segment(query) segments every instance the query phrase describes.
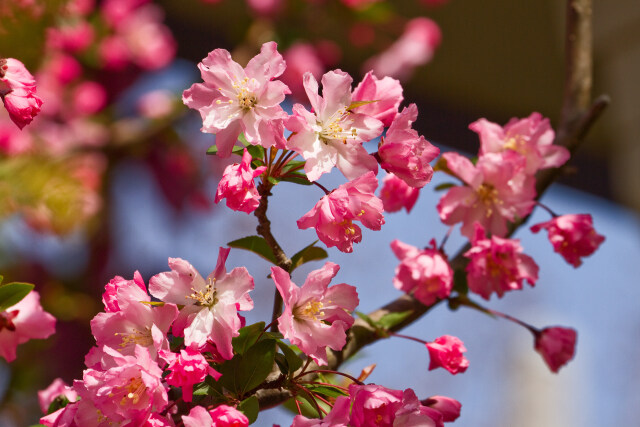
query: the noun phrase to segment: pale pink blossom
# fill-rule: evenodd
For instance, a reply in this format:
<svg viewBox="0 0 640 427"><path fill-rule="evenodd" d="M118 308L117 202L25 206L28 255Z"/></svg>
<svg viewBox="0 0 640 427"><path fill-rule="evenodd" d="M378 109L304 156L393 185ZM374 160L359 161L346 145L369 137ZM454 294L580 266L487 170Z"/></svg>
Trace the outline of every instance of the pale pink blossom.
<svg viewBox="0 0 640 427"><path fill-rule="evenodd" d="M398 113L399 106L403 99L403 90L399 81L390 77L386 77L379 79L374 75L373 71L369 71L352 92L352 102L375 101L371 103L363 105L354 109L355 112L371 116L381 121L385 127L389 127Z"/></svg>
<svg viewBox="0 0 640 427"><path fill-rule="evenodd" d="M296 99L302 99L306 93L303 84L303 77L306 72L310 72L316 79L320 78L325 69L323 62L320 57L317 50L313 45L306 43L294 43L283 55L287 66L281 77L281 79L290 89Z"/></svg>
<svg viewBox="0 0 640 427"><path fill-rule="evenodd" d="M271 274L276 286L282 297L285 306L283 313L278 319L278 327L281 333L295 345L319 364L326 365L327 361L327 346L337 351L341 350L346 341L346 331L354 322L351 312L355 309L359 302L355 287L343 283L329 287L329 283L339 270L339 265L327 261L323 268L310 272L302 287L298 287L292 282L288 273L279 267L271 267Z"/></svg>
<svg viewBox="0 0 640 427"><path fill-rule="evenodd" d="M494 291L500 299L508 291L522 289L525 280L533 287L537 280L539 267L531 257L523 253L519 240L502 238L497 236L487 237L484 228L476 222L474 237L471 242L472 246L464 255L470 260L466 268L468 285L470 290L488 300Z"/></svg>
<svg viewBox="0 0 640 427"><path fill-rule="evenodd" d="M557 373L559 369L570 361L574 356L577 337L577 333L574 329L561 327L549 327L535 333L535 349L542 357L552 372Z"/></svg>
<svg viewBox="0 0 640 427"><path fill-rule="evenodd" d="M430 306L439 299L447 298L451 292L453 285L453 272L445 255L436 248L435 240L431 240L431 248L423 249L422 250L394 239L390 245L397 258L401 261L395 270L395 276L393 280L394 287L414 297L425 305Z"/></svg>
<svg viewBox="0 0 640 427"><path fill-rule="evenodd" d="M251 166L252 156L245 147L242 160L239 164L235 163L226 167L221 180L218 185L214 203L218 203L225 197L228 208L238 211L242 211L248 214L252 212L258 207L261 197L257 191L254 180L266 170L266 166L260 166L254 170Z"/></svg>
<svg viewBox="0 0 640 427"><path fill-rule="evenodd" d="M174 102L175 96L169 91L160 89L158 90L154 90L143 95L139 99L136 106L140 115L148 119L157 120L167 116L174 110Z"/></svg>
<svg viewBox="0 0 640 427"><path fill-rule="evenodd" d="M350 422L353 427L361 427L392 426L396 413L402 406L402 402L403 392L399 390L392 390L376 384L361 385L351 384L349 387L349 393L352 404L352 409Z"/></svg>
<svg viewBox="0 0 640 427"><path fill-rule="evenodd" d="M454 336L444 335L426 344L430 357L429 371L441 367L453 374L461 373L465 372L469 365L469 362L463 354L466 350L461 340Z"/></svg>
<svg viewBox="0 0 640 427"><path fill-rule="evenodd" d="M323 419L312 418L312 419L306 417L302 415L298 415L294 417L291 427L349 427L349 419L350 401L349 397L343 396L337 397L331 410Z"/></svg>
<svg viewBox="0 0 640 427"><path fill-rule="evenodd" d="M553 246L555 252L560 253L567 262L577 268L582 264L582 258L593 254L605 238L594 230L592 218L590 214L571 214L556 217L549 221L537 224L531 227L531 231L536 233L543 229L547 229L549 240Z"/></svg>
<svg viewBox="0 0 640 427"><path fill-rule="evenodd" d="M364 65L364 70L373 70L377 75L388 76L404 80L408 78L416 67L426 64L431 60L436 49L439 45L442 37L440 29L434 21L425 17L419 17L408 21L400 38L384 51L376 56L368 60Z"/></svg>
<svg viewBox="0 0 640 427"><path fill-rule="evenodd" d="M74 402L77 398L77 392L69 386L60 378L56 378L46 389L38 391L38 399L41 411L46 415L51 404L58 396L62 396L70 402Z"/></svg>
<svg viewBox="0 0 640 427"><path fill-rule="evenodd" d="M167 361L169 365L164 369L170 371L170 374L165 377L167 384L182 388L182 399L186 402L191 402L193 394L193 386L205 380L208 375L218 380L221 374L211 367L202 354L198 351L188 347L177 354L166 351L161 352L161 357Z"/></svg>
<svg viewBox="0 0 640 427"><path fill-rule="evenodd" d="M423 406L412 389L407 389L403 391L402 407L396 412L392 427L406 427L410 426L421 427L443 427L443 415L437 410L427 406Z"/></svg>
<svg viewBox="0 0 640 427"><path fill-rule="evenodd" d="M0 313L0 356L4 358L7 362L12 362L16 357L16 349L18 345L26 342L32 339L43 339L47 338L55 332L55 325L56 319L50 314L44 311L39 303L40 295L35 291L31 291L19 302Z"/></svg>
<svg viewBox="0 0 640 427"><path fill-rule="evenodd" d="M157 413L162 411L168 403L167 391L162 382L162 369L152 359L146 347L137 346L133 355L122 355L117 351L108 347L102 347L106 356L102 360L101 370L89 369L83 372L83 381L74 383L74 387L83 401L88 400L106 417L113 422L132 421L140 425L152 413Z"/></svg>
<svg viewBox="0 0 640 427"><path fill-rule="evenodd" d="M306 160L304 168L309 180L316 181L322 174L330 172L335 165L349 180L354 179L370 171L377 173L377 162L374 157L368 154L362 143L373 139L381 134L383 126L380 121L372 117L352 111L350 107L352 102L351 89L352 77L340 70L332 70L322 76L322 96L320 96L318 82L311 73L304 73L304 86L313 112L309 112L301 104L294 104L293 113L286 122L286 128L294 132L287 144L288 148L297 152Z"/></svg>
<svg viewBox="0 0 640 427"><path fill-rule="evenodd" d="M232 337L238 336L241 323L237 310L247 311L253 309L253 302L248 294L254 287L253 279L244 267L234 268L230 273L226 272L225 264L230 248L220 248L216 268L205 280L188 262L179 258L169 258L170 271L153 276L150 280L149 291L155 297L163 301L184 306L173 326L173 333L178 336L184 334L186 346L198 348L206 344L209 339L215 344L222 357L229 360L234 356L231 344Z"/></svg>
<svg viewBox="0 0 640 427"><path fill-rule="evenodd" d="M531 176L523 173L524 159L514 152L488 153L481 157L475 166L469 159L454 152L442 154L448 169L456 176L463 181L466 185L452 187L440 200L437 206L441 219L447 226L462 222L461 233L471 239L474 231L474 223L478 222L493 235L504 236L507 231L507 220L512 222L529 214L535 204L535 179Z"/></svg>
<svg viewBox="0 0 640 427"><path fill-rule="evenodd" d="M193 407L187 416L181 416L185 427L247 427L249 424L249 420L243 413L232 407L225 405L219 405L219 406L209 411L200 406Z"/></svg>
<svg viewBox="0 0 640 427"><path fill-rule="evenodd" d="M282 9L283 5L283 0L247 0L248 6L256 13L260 15L268 16L273 15L277 13Z"/></svg>
<svg viewBox="0 0 640 427"><path fill-rule="evenodd" d="M547 118L543 118L540 113L535 112L525 119L512 118L504 127L498 125L483 118L469 125L469 128L478 134L480 138L480 145L479 155L482 156L487 153L498 153L508 150L515 152L523 156L526 160L525 173L534 174L537 170L542 169L561 166L569 159L570 153L565 147L553 145L555 134Z"/></svg>
<svg viewBox="0 0 640 427"><path fill-rule="evenodd" d="M122 24L122 22L131 17L139 7L149 2L149 0L105 0L101 5L101 14L105 21L111 26L115 28Z"/></svg>
<svg viewBox="0 0 640 427"><path fill-rule="evenodd" d="M451 422L456 420L460 416L461 408L461 403L455 399L444 396L431 396L422 402L424 405L436 410L442 414L443 420L445 422Z"/></svg>
<svg viewBox="0 0 640 427"><path fill-rule="evenodd" d="M380 191L379 196L383 203L384 209L387 212L395 212L400 210L404 207L409 214L418 199L420 188L411 187L403 180L392 174L387 174L383 180L383 185Z"/></svg>
<svg viewBox="0 0 640 427"><path fill-rule="evenodd" d="M32 121L35 116L39 113L42 105L42 101L36 94L36 85L34 77L31 75L22 62L12 58L0 58L0 95L11 120L21 129Z"/></svg>
<svg viewBox="0 0 640 427"><path fill-rule="evenodd" d="M5 155L10 156L14 156L22 154L32 150L34 142L33 136L27 132L21 132L14 124L7 121L0 123L0 152Z"/></svg>
<svg viewBox="0 0 640 427"><path fill-rule="evenodd" d="M94 40L95 35L94 28L87 20L76 20L72 23L68 23L63 26L51 27L47 28L47 38L46 42L47 46L50 50L61 50L72 53L77 53L85 51L91 45Z"/></svg>
<svg viewBox="0 0 640 427"><path fill-rule="evenodd" d="M82 74L82 67L78 61L73 56L63 53L56 53L46 64L46 72L54 76L59 83L63 85L70 83Z"/></svg>
<svg viewBox="0 0 640 427"><path fill-rule="evenodd" d="M92 333L96 339L96 343L99 348L106 346L116 349L123 355L133 355L138 345L147 348L151 357L155 360L158 352L169 348L167 337L168 331L178 314L178 308L173 304L165 304L157 307L150 305L150 299L146 292L141 290L138 284L133 281L127 281L120 284L117 290L116 298L119 310L115 312L98 313L90 322Z"/></svg>
<svg viewBox="0 0 640 427"><path fill-rule="evenodd" d="M284 60L278 51L275 41L263 44L259 54L252 58L244 69L237 63L233 61L229 52L223 49L215 49L198 65L204 82L195 84L183 92L183 102L190 108L199 110L203 120L202 131L215 134L219 157L228 157L241 131L250 143L255 145L260 144L266 148L274 145L283 146L284 138L282 134L276 131L273 122L281 121L288 116L279 105L290 92L287 86L276 78L282 74L286 66Z"/></svg>
<svg viewBox="0 0 640 427"><path fill-rule="evenodd" d="M314 208L298 220L297 224L300 229L304 229L314 227L320 240L329 247L337 246L342 252L352 252L354 243L359 243L362 237L361 228L352 221L361 221L364 226L373 230L380 230L384 222L382 201L374 195L378 182L373 171L338 187L329 194L321 198Z"/></svg>
<svg viewBox="0 0 640 427"><path fill-rule="evenodd" d="M356 9L364 8L370 5L379 1L381 0L341 0L343 4L351 8Z"/></svg>
<svg viewBox="0 0 640 427"><path fill-rule="evenodd" d="M378 149L378 155L381 161L382 168L404 180L410 186L420 188L430 182L433 174L433 170L429 163L439 155L440 150L411 128L412 123L417 119L418 110L414 103L403 109L394 119Z"/></svg>

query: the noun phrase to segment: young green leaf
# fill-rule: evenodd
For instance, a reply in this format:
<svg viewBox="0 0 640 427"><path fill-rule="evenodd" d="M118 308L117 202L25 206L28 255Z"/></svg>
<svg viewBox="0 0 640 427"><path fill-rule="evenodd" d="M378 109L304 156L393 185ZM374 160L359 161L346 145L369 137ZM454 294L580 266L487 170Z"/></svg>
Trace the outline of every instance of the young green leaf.
<svg viewBox="0 0 640 427"><path fill-rule="evenodd" d="M323 249L319 247L313 246L319 241L317 240L311 244L307 246L295 254L291 258L292 263L291 266L291 272L299 266L311 261L324 259L328 257L327 252Z"/></svg>
<svg viewBox="0 0 640 427"><path fill-rule="evenodd" d="M393 313L388 313L384 315L378 320L377 324L382 328L386 330L390 329L404 321L407 317L414 312L410 310L406 311L397 313L391 312Z"/></svg>
<svg viewBox="0 0 640 427"><path fill-rule="evenodd" d="M272 250L271 249L265 240L265 239L259 236L248 236L243 238L235 240L226 244L230 247L244 249L255 253L270 262L276 265L278 264Z"/></svg>
<svg viewBox="0 0 640 427"><path fill-rule="evenodd" d="M258 322L258 323L250 325L244 327L239 330L239 335L233 338L232 339L232 345L235 352L239 354L244 354L247 349L256 343L257 339L264 330L265 326L265 322Z"/></svg>
<svg viewBox="0 0 640 427"><path fill-rule="evenodd" d="M291 374L298 370L302 365L303 361L301 357L294 352L289 346L282 342L278 341L277 344L283 353L288 367L288 373Z"/></svg>
<svg viewBox="0 0 640 427"><path fill-rule="evenodd" d="M8 308L11 307L19 302L25 297L34 289L34 285L32 284L16 282L13 282L0 286L0 312L4 311Z"/></svg>

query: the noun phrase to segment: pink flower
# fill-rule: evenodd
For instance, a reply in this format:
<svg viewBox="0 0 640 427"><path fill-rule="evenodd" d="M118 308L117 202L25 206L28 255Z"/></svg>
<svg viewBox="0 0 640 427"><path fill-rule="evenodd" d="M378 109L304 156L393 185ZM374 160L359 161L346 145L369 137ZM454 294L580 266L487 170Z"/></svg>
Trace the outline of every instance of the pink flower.
<svg viewBox="0 0 640 427"><path fill-rule="evenodd" d="M314 208L298 220L297 224L300 229L304 229L314 227L320 240L329 247L337 246L342 252L352 252L354 243L359 243L362 237L360 227L354 224L353 221L361 221L364 226L373 230L380 230L384 222L382 201L374 195L377 184L377 179L372 171L358 178L340 186L329 194L321 198Z"/></svg>
<svg viewBox="0 0 640 427"><path fill-rule="evenodd" d="M105 106L107 102L107 94L105 88L96 82L88 81L80 84L76 87L73 93L73 109L76 114L83 116L92 115L102 110Z"/></svg>
<svg viewBox="0 0 640 427"><path fill-rule="evenodd" d="M368 70L372 69L377 75L390 76L403 80L408 78L416 67L423 65L431 60L437 47L440 43L442 37L440 29L434 21L425 17L420 17L410 20L406 25L404 31L400 38L384 51L378 55L368 60L364 66L364 70Z"/></svg>
<svg viewBox="0 0 640 427"><path fill-rule="evenodd" d="M383 186L380 192L380 198L383 202L384 210L388 212L395 212L400 210L404 207L408 213L410 212L416 202L419 195L420 189L410 186L403 180L392 174L387 174L383 180Z"/></svg>
<svg viewBox="0 0 640 427"><path fill-rule="evenodd" d="M192 402L193 386L205 380L206 376L212 376L216 381L222 375L211 367L202 354L198 351L188 347L177 355L170 352L162 352L161 355L170 364L165 369L171 371L165 378L167 384L182 388L182 397L185 402Z"/></svg>
<svg viewBox="0 0 640 427"><path fill-rule="evenodd" d="M559 167L569 159L570 153L565 147L553 145L555 134L547 118L543 118L540 113L534 112L529 117L522 119L512 118L503 128L497 124L490 122L483 118L469 125L469 128L479 135L481 144L479 153L480 157L487 153L498 153L509 150L519 154L526 159L525 173L534 175L537 170L553 167Z"/></svg>
<svg viewBox="0 0 640 427"><path fill-rule="evenodd" d="M382 168L404 180L408 185L418 188L424 187L432 178L433 170L429 163L439 155L440 150L428 142L423 136L419 136L417 132L410 127L417 118L418 111L415 104L411 104L395 117L384 138L378 150Z"/></svg>
<svg viewBox="0 0 640 427"><path fill-rule="evenodd" d="M465 372L469 365L469 361L461 354L467 351L460 339L454 336L445 335L436 339L432 342L426 344L430 357L429 371L441 367L453 374L461 373Z"/></svg>
<svg viewBox="0 0 640 427"><path fill-rule="evenodd" d="M297 152L307 161L304 168L309 180L315 181L323 174L331 171L335 165L349 180L354 179L370 171L377 172L377 162L374 157L368 154L362 144L380 135L383 129L382 123L378 119L349 110L352 102L351 91L352 77L339 69L324 74L322 78L322 96L318 95L319 88L318 83L312 73L304 73L304 84L313 112L309 112L301 104L294 104L293 113L286 122L286 127L294 133L288 142L288 148Z"/></svg>
<svg viewBox="0 0 640 427"><path fill-rule="evenodd" d="M591 214L574 214L556 217L549 221L532 226L531 231L536 233L543 229L548 230L548 237L553 246L554 251L562 255L567 262L577 268L582 264L581 258L591 255L606 238L598 233L594 230Z"/></svg>
<svg viewBox="0 0 640 427"><path fill-rule="evenodd" d="M240 164L235 163L226 167L221 180L218 186L214 202L219 203L224 197L228 207L234 210L246 212L248 215L258 207L261 196L259 195L255 186L254 179L259 176L266 170L266 166L261 166L253 170L251 167L252 158L246 147Z"/></svg>
<svg viewBox="0 0 640 427"><path fill-rule="evenodd" d="M118 289L122 286L131 282L139 288L140 292L134 292L137 294L130 300L135 300L135 298L141 298L140 300L150 301L149 296L148 298L145 282L138 270L134 274L133 280L126 280L120 276L116 276L105 285L105 291L102 296L102 299L106 312L115 312L120 311L120 307L118 303Z"/></svg>
<svg viewBox="0 0 640 427"><path fill-rule="evenodd" d="M506 152L501 154L489 153L481 157L475 166L468 159L454 152L442 154L449 170L467 185L453 187L441 198L437 206L442 221L449 226L462 221L461 233L471 239L473 232L474 223L478 222L493 235L504 236L507 231L507 221L514 221L529 214L535 204L535 181L533 177L523 173L524 159L512 152Z"/></svg>
<svg viewBox="0 0 640 427"><path fill-rule="evenodd" d="M74 402L77 398L77 393L60 378L56 378L47 388L38 392L38 398L40 407L43 413L46 415L52 402L59 396L63 396L70 402Z"/></svg>
<svg viewBox="0 0 640 427"><path fill-rule="evenodd" d="M167 116L174 110L174 100L175 96L168 90L158 89L146 93L140 97L137 103L137 109L140 115L148 119L157 120Z"/></svg>
<svg viewBox="0 0 640 427"><path fill-rule="evenodd" d="M74 386L83 401L90 401L106 417L115 422L132 420L140 423L148 418L151 413L157 413L162 411L168 403L167 392L162 382L162 370L151 358L146 347L136 346L135 355L124 356L117 351L108 347L103 348L106 356L103 360L101 370L89 369L84 371L82 383L76 382Z"/></svg>
<svg viewBox="0 0 640 427"><path fill-rule="evenodd" d="M267 16L277 14L275 13L279 12L283 5L283 0L247 0L247 3L252 10L258 14Z"/></svg>
<svg viewBox="0 0 640 427"><path fill-rule="evenodd" d="M435 240L431 242L432 248L422 250L394 239L391 243L391 248L396 256L401 262L396 268L393 283L396 288L412 295L426 306L432 305L439 299L447 298L451 292L453 284L453 272L445 256L435 247Z"/></svg>
<svg viewBox="0 0 640 427"><path fill-rule="evenodd" d="M392 390L376 384L360 385L353 384L349 386L349 392L352 404L352 409L350 421L353 427L361 427L392 426L395 415L402 405L403 392L398 390Z"/></svg>
<svg viewBox="0 0 640 427"><path fill-rule="evenodd" d="M445 396L431 396L422 402L427 406L436 410L442 414L443 420L445 422L451 422L456 420L460 416L461 408L461 403L455 399L450 398Z"/></svg>
<svg viewBox="0 0 640 427"><path fill-rule="evenodd" d="M424 427L443 427L443 415L437 410L427 406L422 405L412 389L406 389L403 393L402 407L396 412L393 427L417 426Z"/></svg>
<svg viewBox="0 0 640 427"><path fill-rule="evenodd" d="M275 131L272 122L284 120L287 116L279 105L290 92L286 84L274 79L282 74L286 66L282 57L277 51L275 41L263 44L260 54L251 59L245 69L231 59L230 53L223 49L215 49L198 66L205 83L196 83L183 93L183 101L188 107L199 110L203 120L202 131L216 134L216 143L220 157L228 157L241 131L251 144L260 144L266 148L275 145L282 146L284 142L283 135Z"/></svg>
<svg viewBox="0 0 640 427"><path fill-rule="evenodd" d="M369 71L358 85L352 92L352 102L367 101L376 101L353 109L358 113L369 115L381 121L385 127L390 126L395 116L397 115L399 106L403 99L403 90L399 81L390 77L385 77L379 80L373 73L373 71Z"/></svg>
<svg viewBox="0 0 640 427"><path fill-rule="evenodd" d="M483 227L476 223L474 236L472 240L472 248L463 255L471 260L466 268L469 289L488 300L491 294L495 291L500 299L506 291L522 289L525 279L532 287L537 280L539 268L532 258L522 253L523 249L517 239L507 239L494 236L487 238Z"/></svg>
<svg viewBox="0 0 640 427"><path fill-rule="evenodd" d="M332 410L322 419L310 419L301 415L298 415L294 417L291 427L349 427L349 417L350 401L349 397L341 396L335 400Z"/></svg>
<svg viewBox="0 0 640 427"><path fill-rule="evenodd" d="M148 349L151 356L155 361L158 351L169 348L167 334L171 325L178 315L178 308L172 304L166 304L156 307L149 305L150 299L146 292L141 290L135 281L126 281L118 287L116 296L120 310L115 312L99 313L91 320L91 329L98 347L106 346L116 349L123 355L133 355L138 346L142 346Z"/></svg>
<svg viewBox="0 0 640 427"><path fill-rule="evenodd" d="M557 373L559 369L570 361L574 356L577 337L577 333L574 329L559 327L550 327L542 330L535 334L535 349L542 357L552 372Z"/></svg>
<svg viewBox="0 0 640 427"><path fill-rule="evenodd" d="M247 427L249 424L249 420L243 413L232 407L225 405L219 405L219 406L210 411L200 406L193 407L188 416L181 416L185 427Z"/></svg>
<svg viewBox="0 0 640 427"><path fill-rule="evenodd" d="M36 291L32 291L19 302L0 313L0 355L8 362L13 361L16 357L16 349L18 345L26 342L32 339L43 339L47 338L55 332L55 324L56 320L51 314L44 312L39 302L40 296Z"/></svg>
<svg viewBox="0 0 640 427"><path fill-rule="evenodd" d="M206 344L209 339L215 344L222 357L229 360L234 356L231 344L232 337L237 336L242 323L236 311L241 310L245 311L253 309L253 302L247 293L254 288L253 279L244 267L234 268L230 273L226 272L225 263L230 249L220 248L216 268L205 280L188 262L179 258L169 258L170 272L159 273L151 278L149 288L151 294L162 301L185 305L173 325L173 333L179 336L184 334L186 346L198 348Z"/></svg>
<svg viewBox="0 0 640 427"><path fill-rule="evenodd" d="M35 80L26 68L22 62L12 58L0 59L0 93L6 109L12 121L21 129L32 121L35 116L39 113L42 105L42 101L36 94L36 87Z"/></svg>
<svg viewBox="0 0 640 427"><path fill-rule="evenodd" d="M283 313L278 319L278 326L281 333L295 345L321 365L327 365L326 346L338 351L346 344L346 330L355 322L351 314L359 302L356 290L352 285L340 284L328 287L329 283L339 270L339 265L327 261L323 268L310 272L301 289L292 282L288 273L279 267L271 267L271 273L275 284L283 299L285 307Z"/></svg>

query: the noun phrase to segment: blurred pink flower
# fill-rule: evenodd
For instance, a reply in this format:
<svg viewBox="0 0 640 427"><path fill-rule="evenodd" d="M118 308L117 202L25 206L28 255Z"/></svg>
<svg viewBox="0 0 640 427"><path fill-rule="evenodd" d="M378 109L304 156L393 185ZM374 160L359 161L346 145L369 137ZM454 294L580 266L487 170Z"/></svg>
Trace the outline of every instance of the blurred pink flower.
<svg viewBox="0 0 640 427"><path fill-rule="evenodd" d="M404 207L409 213L417 201L419 195L420 189L409 186L405 181L392 174L387 174L383 180L383 185L380 191L379 196L383 203L384 209L387 212L395 212L400 210Z"/></svg>
<svg viewBox="0 0 640 427"><path fill-rule="evenodd" d="M577 268L582 264L581 258L593 254L605 239L605 237L597 233L594 229L591 215L587 214L574 214L556 217L549 221L533 225L530 229L532 232L536 233L543 229L548 230L548 237L553 246L555 252L560 253L567 262Z"/></svg>
<svg viewBox="0 0 640 427"><path fill-rule="evenodd" d="M574 329L561 327L550 327L538 332L535 336L535 349L542 357L552 372L557 373L559 369L570 361L574 356L577 337L577 333Z"/></svg>
<svg viewBox="0 0 640 427"><path fill-rule="evenodd" d="M77 115L84 116L88 116L96 114L106 106L107 100L107 93L103 86L96 82L90 81L86 81L76 86L72 95L73 103L72 109Z"/></svg>
<svg viewBox="0 0 640 427"><path fill-rule="evenodd" d="M461 408L461 403L455 399L444 396L432 396L423 401L424 405L436 410L442 414L444 422L451 422L456 420L460 416Z"/></svg>
<svg viewBox="0 0 640 427"><path fill-rule="evenodd" d="M310 72L316 79L320 78L325 68L323 63L319 56L317 51L311 44L305 43L294 43L283 55L287 66L280 79L290 88L292 93L296 98L301 100L305 95L305 90L303 84L303 77L306 72Z"/></svg>
<svg viewBox="0 0 640 427"><path fill-rule="evenodd" d="M60 378L56 378L46 389L38 391L38 397L40 408L45 415L48 413L49 406L58 396L62 396L69 400L69 402L74 402L77 398L77 392L69 386Z"/></svg>
<svg viewBox="0 0 640 427"><path fill-rule="evenodd" d="M430 357L429 371L441 367L453 374L461 373L465 372L469 365L469 362L462 353L466 352L463 342L457 337L448 335L444 335L436 339L432 342L426 344Z"/></svg>

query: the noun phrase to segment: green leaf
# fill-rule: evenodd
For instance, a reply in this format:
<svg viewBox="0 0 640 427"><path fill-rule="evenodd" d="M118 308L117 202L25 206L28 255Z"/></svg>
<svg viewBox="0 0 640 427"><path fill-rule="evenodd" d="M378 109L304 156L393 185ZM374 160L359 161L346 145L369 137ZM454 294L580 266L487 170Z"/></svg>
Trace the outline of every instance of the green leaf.
<svg viewBox="0 0 640 427"><path fill-rule="evenodd" d="M434 188L435 191L440 191L448 189L457 185L453 183L441 183Z"/></svg>
<svg viewBox="0 0 640 427"><path fill-rule="evenodd" d="M357 311L355 311L355 314L367 323L372 327L377 329L378 327L377 323L367 315L364 313Z"/></svg>
<svg viewBox="0 0 640 427"><path fill-rule="evenodd" d="M282 173L282 174L286 174L288 172L292 170L297 170L302 168L306 162L304 161L299 161L291 160L281 169Z"/></svg>
<svg viewBox="0 0 640 427"><path fill-rule="evenodd" d="M0 284L1 284L4 278L1 274L0 277Z"/></svg>
<svg viewBox="0 0 640 427"><path fill-rule="evenodd" d="M60 409L65 407L70 402L68 398L66 396L62 395L58 395L50 404L47 411L47 414L50 414L59 410Z"/></svg>
<svg viewBox="0 0 640 427"><path fill-rule="evenodd" d="M367 101L357 101L351 102L351 104L347 107L347 111L350 111L361 106L369 104L380 101L378 100L371 100Z"/></svg>
<svg viewBox="0 0 640 427"><path fill-rule="evenodd" d="M239 354L244 354L246 350L255 344L257 339L264 330L265 326L265 322L258 322L258 323L250 325L240 329L237 337L232 338L232 345L235 352Z"/></svg>
<svg viewBox="0 0 640 427"><path fill-rule="evenodd" d="M255 253L275 265L279 264L278 263L273 252L265 240L265 239L259 236L248 236L243 238L235 240L226 244L230 247L244 249Z"/></svg>
<svg viewBox="0 0 640 427"><path fill-rule="evenodd" d="M270 183L274 185L277 185L280 181L280 179L272 176L268 176L267 178Z"/></svg>
<svg viewBox="0 0 640 427"><path fill-rule="evenodd" d="M291 374L298 370L302 365L303 361L301 357L297 354L286 344L282 342L278 341L277 344L283 353L287 363L288 371Z"/></svg>
<svg viewBox="0 0 640 427"><path fill-rule="evenodd" d="M267 377L272 369L276 352L276 341L272 339L266 339L260 341L251 347L243 354L237 354L230 360L218 366L218 370L223 376L218 380L224 387L233 392L239 397L245 396L244 394L260 385Z"/></svg>
<svg viewBox="0 0 640 427"><path fill-rule="evenodd" d="M237 155L242 156L244 151L244 147L238 146L234 146L232 149L232 154L236 154ZM216 145L212 145L212 146L208 148L206 154L209 155L216 155L218 151L218 147Z"/></svg>
<svg viewBox="0 0 640 427"><path fill-rule="evenodd" d="M244 400L238 405L237 409L245 414L249 420L249 424L253 423L257 420L259 411L259 403L257 397L254 395Z"/></svg>
<svg viewBox="0 0 640 427"><path fill-rule="evenodd" d="M278 178L282 181L289 182L301 185L313 185L313 183L308 180L305 174L299 173L288 173L286 176Z"/></svg>
<svg viewBox="0 0 640 427"><path fill-rule="evenodd" d="M348 394L343 390L337 387L333 387L325 385L304 384L305 387L315 393L318 393L330 397L334 397L347 396Z"/></svg>
<svg viewBox="0 0 640 427"><path fill-rule="evenodd" d="M9 308L21 301L25 297L34 289L34 285L32 284L16 282L13 282L0 286L0 312L4 311Z"/></svg>
<svg viewBox="0 0 640 427"><path fill-rule="evenodd" d="M394 312L385 314L378 320L377 324L382 328L387 330L390 329L404 321L405 319L413 313L413 310L406 311L397 313Z"/></svg>
<svg viewBox="0 0 640 427"><path fill-rule="evenodd" d="M319 247L313 246L319 241L317 240L311 244L307 246L295 254L291 258L292 263L291 266L291 272L299 266L311 261L324 259L328 257L327 252L323 249Z"/></svg>

